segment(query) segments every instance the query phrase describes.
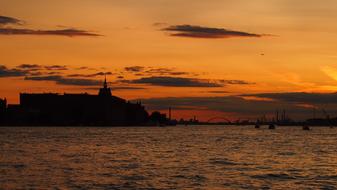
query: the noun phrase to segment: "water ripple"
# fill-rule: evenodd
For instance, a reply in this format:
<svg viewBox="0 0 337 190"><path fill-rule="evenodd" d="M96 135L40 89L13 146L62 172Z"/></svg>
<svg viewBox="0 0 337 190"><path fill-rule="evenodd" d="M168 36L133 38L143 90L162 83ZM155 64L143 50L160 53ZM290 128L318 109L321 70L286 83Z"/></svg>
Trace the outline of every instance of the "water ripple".
<svg viewBox="0 0 337 190"><path fill-rule="evenodd" d="M0 189L98 189L141 189L157 190L180 189L291 189L321 189L328 190L337 189L337 130L326 128L316 128L308 133L299 128L281 127L274 131L270 131L266 129L257 130L252 126L225 126L182 127L157 128L46 128L0 128Z"/></svg>

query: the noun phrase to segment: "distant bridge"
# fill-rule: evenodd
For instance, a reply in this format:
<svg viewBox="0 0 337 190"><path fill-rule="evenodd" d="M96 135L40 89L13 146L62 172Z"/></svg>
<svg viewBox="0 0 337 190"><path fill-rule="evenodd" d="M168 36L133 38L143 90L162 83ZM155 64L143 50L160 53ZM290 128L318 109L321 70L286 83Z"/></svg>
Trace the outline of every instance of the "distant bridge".
<svg viewBox="0 0 337 190"><path fill-rule="evenodd" d="M207 123L209 123L215 120L220 120L225 121L229 123L231 123L231 121L224 117L213 117L209 119L208 118Z"/></svg>

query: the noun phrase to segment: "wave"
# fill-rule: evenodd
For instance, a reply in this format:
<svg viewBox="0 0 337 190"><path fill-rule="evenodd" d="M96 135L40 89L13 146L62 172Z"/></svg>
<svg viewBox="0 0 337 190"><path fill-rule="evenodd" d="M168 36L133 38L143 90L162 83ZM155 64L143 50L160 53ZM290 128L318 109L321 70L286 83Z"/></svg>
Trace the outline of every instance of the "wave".
<svg viewBox="0 0 337 190"><path fill-rule="evenodd" d="M215 165L238 165L238 164L232 161L225 159L220 159L214 158L216 159L210 159L210 164Z"/></svg>
<svg viewBox="0 0 337 190"><path fill-rule="evenodd" d="M293 180L297 178L288 174L283 173L279 174L278 172L278 174L270 173L271 174L267 174L255 175L251 176L252 178L259 179L275 180Z"/></svg>

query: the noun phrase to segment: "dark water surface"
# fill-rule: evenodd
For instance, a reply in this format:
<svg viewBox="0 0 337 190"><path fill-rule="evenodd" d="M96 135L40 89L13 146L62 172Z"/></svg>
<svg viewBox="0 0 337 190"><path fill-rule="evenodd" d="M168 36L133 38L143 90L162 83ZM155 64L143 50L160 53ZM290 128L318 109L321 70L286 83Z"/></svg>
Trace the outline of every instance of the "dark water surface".
<svg viewBox="0 0 337 190"><path fill-rule="evenodd" d="M0 189L328 189L337 189L337 128L315 128L311 131L304 131L300 128L279 127L275 130L228 126L220 127L206 126L204 127L135 128L0 128Z"/></svg>

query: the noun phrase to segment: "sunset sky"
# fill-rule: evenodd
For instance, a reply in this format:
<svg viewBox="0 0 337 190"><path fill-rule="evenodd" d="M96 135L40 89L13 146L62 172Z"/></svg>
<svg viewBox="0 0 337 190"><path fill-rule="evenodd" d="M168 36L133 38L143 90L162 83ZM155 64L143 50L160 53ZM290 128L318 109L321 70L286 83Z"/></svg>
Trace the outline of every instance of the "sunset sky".
<svg viewBox="0 0 337 190"><path fill-rule="evenodd" d="M189 118L195 115L202 120L217 116L233 119L254 118L264 115L271 115L277 110L286 109L290 117L297 119L311 117L313 108L319 110L326 109L332 116L337 110L337 16L337 0L329 0L186 0L59 0L55 1L35 0L0 0L0 7L0 98L6 98L11 103L19 103L19 92L96 93L106 74L114 95L130 100L141 99L149 110L166 110L170 105L174 110L173 117L178 119L182 117Z"/></svg>

